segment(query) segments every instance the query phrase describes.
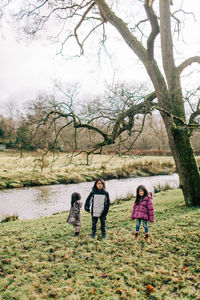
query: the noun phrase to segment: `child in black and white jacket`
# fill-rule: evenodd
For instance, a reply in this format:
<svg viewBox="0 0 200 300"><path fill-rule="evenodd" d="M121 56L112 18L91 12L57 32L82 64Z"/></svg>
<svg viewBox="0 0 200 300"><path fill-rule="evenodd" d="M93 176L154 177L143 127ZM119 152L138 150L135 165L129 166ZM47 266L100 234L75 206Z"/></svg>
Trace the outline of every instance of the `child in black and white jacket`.
<svg viewBox="0 0 200 300"><path fill-rule="evenodd" d="M96 234L98 218L100 218L101 226L102 237L106 239L106 218L109 208L110 204L110 200L108 192L105 189L105 183L103 179L102 178L98 178L95 182L91 192L87 198L85 203L84 208L87 212L90 212L90 208L91 206L92 224L92 230L91 239L94 239Z"/></svg>

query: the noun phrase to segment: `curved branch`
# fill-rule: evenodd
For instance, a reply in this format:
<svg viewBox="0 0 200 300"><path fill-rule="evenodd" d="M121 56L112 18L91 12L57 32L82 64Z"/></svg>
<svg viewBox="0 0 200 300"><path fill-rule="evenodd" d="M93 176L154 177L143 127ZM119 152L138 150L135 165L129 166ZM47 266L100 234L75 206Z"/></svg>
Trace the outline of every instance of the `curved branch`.
<svg viewBox="0 0 200 300"><path fill-rule="evenodd" d="M138 114L145 114L150 113L152 107L154 107L154 104L152 105L153 100L157 97L155 92L153 92L147 96L144 100L144 101L127 110L127 111L122 112L117 119L115 124L113 128L111 136L112 136L112 140L115 140L121 133L125 131L129 131L129 133L134 125L134 116ZM128 120L126 123L125 119L128 118Z"/></svg>
<svg viewBox="0 0 200 300"><path fill-rule="evenodd" d="M83 44L88 38L92 33L94 31L99 27L103 25L105 23L103 22L100 23L90 30L91 31L87 34L82 43Z"/></svg>
<svg viewBox="0 0 200 300"><path fill-rule="evenodd" d="M152 6L153 5L153 1L145 0L145 4L144 5L146 13L151 25L152 30L147 41L147 50L149 60L154 58L154 43L157 35L159 34L160 30L157 18L157 16L156 16Z"/></svg>
<svg viewBox="0 0 200 300"><path fill-rule="evenodd" d="M143 32L140 28L140 24L150 21L147 19L145 19L140 21L133 27L130 27L131 32L134 33L136 30L137 29L140 31L141 35L141 40L140 38L141 42L144 36L145 36Z"/></svg>
<svg viewBox="0 0 200 300"><path fill-rule="evenodd" d="M197 110L190 115L189 124L190 125L196 124L195 120L199 115L200 117L200 109Z"/></svg>
<svg viewBox="0 0 200 300"><path fill-rule="evenodd" d="M108 135L98 128L93 126L89 124L76 123L75 118L74 121L74 128L87 128L89 130L93 130L97 132L103 137L106 142L107 140L108 145L110 142L110 137L109 139Z"/></svg>
<svg viewBox="0 0 200 300"><path fill-rule="evenodd" d="M199 63L200 65L200 56L195 56L187 59L183 62L177 67L178 72L180 75L182 71L187 67L193 63Z"/></svg>
<svg viewBox="0 0 200 300"><path fill-rule="evenodd" d="M33 10L28 13L28 16L32 14L34 11L38 10L42 7L47 3L48 3L48 0L46 0L38 6L33 9Z"/></svg>
<svg viewBox="0 0 200 300"><path fill-rule="evenodd" d="M176 13L182 12L183 14L188 15L192 15L195 22L197 22L197 20L194 13L192 12L188 12L182 9L177 9L179 10L174 11L172 15L174 17Z"/></svg>
<svg viewBox="0 0 200 300"><path fill-rule="evenodd" d="M93 7L95 5L94 1L87 9L83 14L83 16L82 16L80 21L77 25L74 30L74 35L79 46L81 50L81 53L83 56L84 52L82 43L80 43L77 32L78 28L80 27L82 23L85 19L85 18L90 11Z"/></svg>

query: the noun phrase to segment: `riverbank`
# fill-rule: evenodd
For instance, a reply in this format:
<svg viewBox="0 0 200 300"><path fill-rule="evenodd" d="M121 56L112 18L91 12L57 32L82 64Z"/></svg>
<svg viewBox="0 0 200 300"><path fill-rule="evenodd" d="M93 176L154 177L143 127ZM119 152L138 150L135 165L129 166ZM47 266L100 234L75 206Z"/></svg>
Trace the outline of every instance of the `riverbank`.
<svg viewBox="0 0 200 300"><path fill-rule="evenodd" d="M49 153L45 155L41 152L26 152L20 155L20 152L12 152L7 151L3 152L0 152L0 189L9 188L16 188L32 186L37 186L55 184L62 184L77 183L95 180L98 177L103 177L105 180L110 179L117 179L140 176L163 175L168 175L173 173L176 171L174 161L172 157L165 156L159 157L158 156L152 157L143 157L127 156L121 157L109 155L96 155L90 158L90 162L86 166L86 157L83 155L75 156L71 162L71 155L62 153L57 156L53 156Z"/></svg>
<svg viewBox="0 0 200 300"><path fill-rule="evenodd" d="M91 227L91 216L85 212L82 213L82 225L80 237L76 238L71 237L72 229L70 225L65 223L67 215L66 213L56 215L49 217L26 221L16 221L0 224L0 234L1 238L0 253L0 292L2 300L19 299L159 299L199 299L200 289L199 243L200 235L198 229L200 225L199 216L200 208L188 208L183 205L184 201L180 190L171 190L156 194L154 200L156 219L155 223L150 224L150 228L152 243L148 245L144 240L144 232L142 227L139 242L135 242L133 237L135 222L129 220L133 202L132 200L112 205L107 220L108 240L102 240L99 231L97 239L92 242L89 238Z"/></svg>
<svg viewBox="0 0 200 300"><path fill-rule="evenodd" d="M49 216L55 213L65 211L70 209L71 195L75 191L80 193L84 203L93 186L93 182L83 182L76 184L63 184L33 187L14 189L8 189L0 190L0 221L11 216L17 216L21 219L31 219L45 216ZM162 190L178 188L179 184L179 179L177 174L170 175L154 176L110 180L106 180L106 188L109 192L111 203L119 199L124 198L128 195L135 195L136 189L140 184L145 185L149 191L158 192Z"/></svg>

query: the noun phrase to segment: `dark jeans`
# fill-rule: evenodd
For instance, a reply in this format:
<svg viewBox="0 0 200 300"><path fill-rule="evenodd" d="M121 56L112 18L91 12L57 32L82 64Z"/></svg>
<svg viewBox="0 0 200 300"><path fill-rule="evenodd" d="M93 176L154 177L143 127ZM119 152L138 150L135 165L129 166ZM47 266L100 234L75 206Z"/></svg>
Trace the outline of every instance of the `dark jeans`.
<svg viewBox="0 0 200 300"><path fill-rule="evenodd" d="M147 225L147 220L140 219L136 219L136 232L139 232L140 228L141 220L143 225L143 226L145 230L145 233L149 233L148 224Z"/></svg>
<svg viewBox="0 0 200 300"><path fill-rule="evenodd" d="M102 216L98 217L92 217L92 235L95 235L97 230L97 226L98 218L100 219L101 225L101 229L102 235L105 235L106 233L106 216Z"/></svg>

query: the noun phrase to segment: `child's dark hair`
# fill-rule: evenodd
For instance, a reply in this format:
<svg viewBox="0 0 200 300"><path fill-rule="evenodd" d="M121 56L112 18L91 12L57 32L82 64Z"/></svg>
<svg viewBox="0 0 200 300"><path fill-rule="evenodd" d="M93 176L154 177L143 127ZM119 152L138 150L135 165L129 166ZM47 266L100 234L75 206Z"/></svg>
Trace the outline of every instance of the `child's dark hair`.
<svg viewBox="0 0 200 300"><path fill-rule="evenodd" d="M75 192L71 195L71 208L73 206L75 202L81 199L81 195L79 193Z"/></svg>
<svg viewBox="0 0 200 300"><path fill-rule="evenodd" d="M97 178L95 181L93 188L93 189L97 189L97 183L99 180L102 184L104 189L105 189L105 181L101 178Z"/></svg>
<svg viewBox="0 0 200 300"><path fill-rule="evenodd" d="M145 186L141 185L139 185L136 190L136 204L138 205L143 198L148 195L148 192ZM139 195L139 191L140 189L143 190L144 194L142 197Z"/></svg>

